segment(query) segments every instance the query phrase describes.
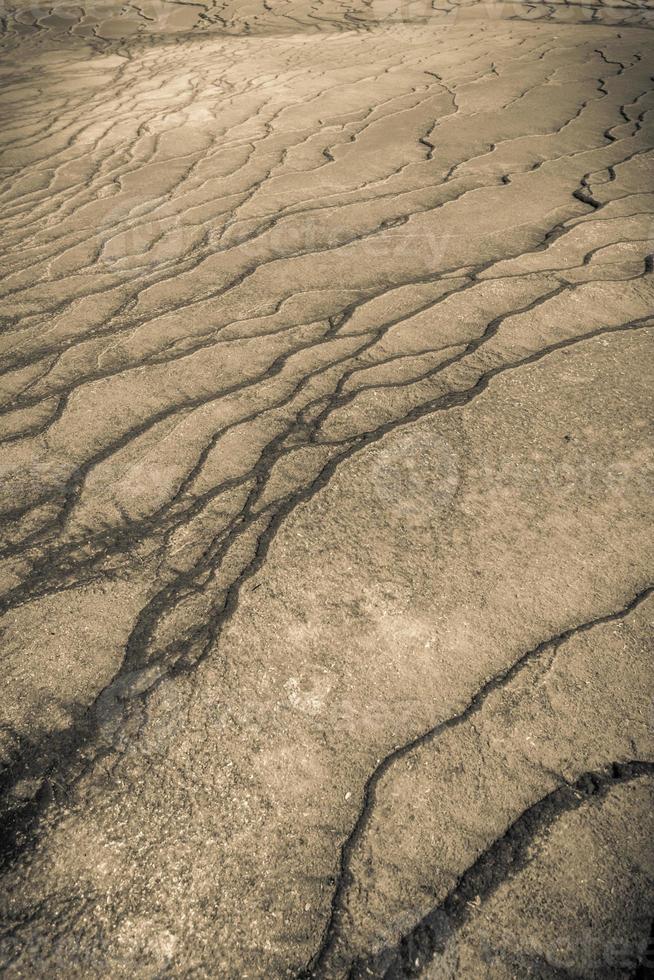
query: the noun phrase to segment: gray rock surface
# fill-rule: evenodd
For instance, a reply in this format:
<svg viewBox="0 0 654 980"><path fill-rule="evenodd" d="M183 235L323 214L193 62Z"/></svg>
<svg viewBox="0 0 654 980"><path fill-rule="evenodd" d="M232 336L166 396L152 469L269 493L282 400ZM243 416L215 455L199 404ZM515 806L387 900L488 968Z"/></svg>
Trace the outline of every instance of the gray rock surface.
<svg viewBox="0 0 654 980"><path fill-rule="evenodd" d="M9 0L3 18L2 234L0 432L1 833L0 968L8 978L346 978L644 977L654 958L648 943L654 898L651 797L654 780L652 509L652 32L654 8L644 3L262 0L27 5Z"/></svg>

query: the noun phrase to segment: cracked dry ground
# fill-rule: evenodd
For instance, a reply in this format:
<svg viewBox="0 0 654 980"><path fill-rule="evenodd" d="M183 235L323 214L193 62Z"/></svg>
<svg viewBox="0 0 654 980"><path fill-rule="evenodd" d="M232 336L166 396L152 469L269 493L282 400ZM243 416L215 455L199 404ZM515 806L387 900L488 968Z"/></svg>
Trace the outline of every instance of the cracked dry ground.
<svg viewBox="0 0 654 980"><path fill-rule="evenodd" d="M5 8L1 227L6 248L2 289L2 926L0 961L6 977L434 978L645 977L654 892L652 694L651 390L652 380L651 12L643 5L331 4L248 4Z"/></svg>

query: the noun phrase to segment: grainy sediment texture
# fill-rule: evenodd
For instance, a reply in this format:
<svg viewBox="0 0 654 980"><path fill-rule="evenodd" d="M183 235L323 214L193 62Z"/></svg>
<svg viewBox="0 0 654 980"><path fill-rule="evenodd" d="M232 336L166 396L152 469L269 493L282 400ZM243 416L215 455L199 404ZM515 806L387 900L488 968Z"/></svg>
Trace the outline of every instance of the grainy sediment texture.
<svg viewBox="0 0 654 980"><path fill-rule="evenodd" d="M652 214L652 8L643 3L262 0L9 3L3 10L1 359L0 600L2 651L0 968L8 978L464 978L645 978L654 958L648 943L654 898L652 622Z"/></svg>

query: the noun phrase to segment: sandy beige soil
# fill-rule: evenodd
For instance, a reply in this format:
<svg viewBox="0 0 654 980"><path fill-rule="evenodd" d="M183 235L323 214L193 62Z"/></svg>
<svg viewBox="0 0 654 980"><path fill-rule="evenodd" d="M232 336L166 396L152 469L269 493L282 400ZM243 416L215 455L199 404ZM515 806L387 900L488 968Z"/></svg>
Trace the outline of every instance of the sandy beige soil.
<svg viewBox="0 0 654 980"><path fill-rule="evenodd" d="M267 978L642 978L652 969L654 741L652 518L653 263L652 36L654 9L642 3L534 3L296 0L34 4L8 2L3 13L1 375L0 389L1 889L0 969L7 978Z"/></svg>

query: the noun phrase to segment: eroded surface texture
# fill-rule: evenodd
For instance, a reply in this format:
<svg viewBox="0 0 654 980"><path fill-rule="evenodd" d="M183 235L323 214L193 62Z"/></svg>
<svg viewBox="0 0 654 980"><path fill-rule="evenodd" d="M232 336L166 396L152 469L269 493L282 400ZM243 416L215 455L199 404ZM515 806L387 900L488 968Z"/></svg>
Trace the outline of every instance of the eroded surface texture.
<svg viewBox="0 0 654 980"><path fill-rule="evenodd" d="M644 3L279 0L34 4L10 0L3 14L1 357L2 919L0 962L6 977L446 978L645 977L654 891L653 839L651 442L652 342L652 10Z"/></svg>

